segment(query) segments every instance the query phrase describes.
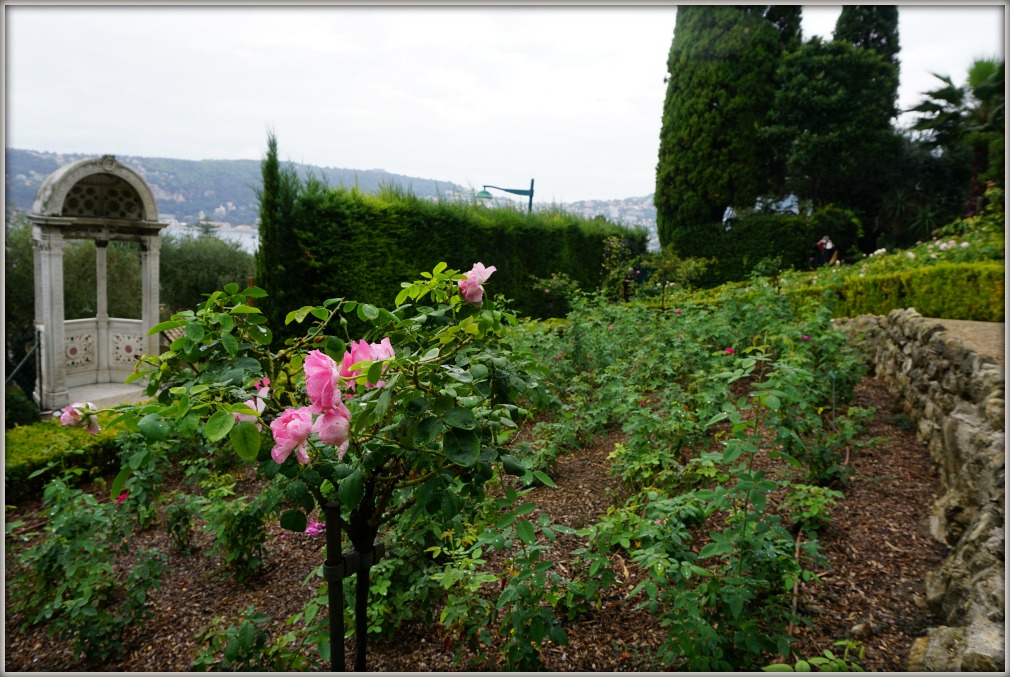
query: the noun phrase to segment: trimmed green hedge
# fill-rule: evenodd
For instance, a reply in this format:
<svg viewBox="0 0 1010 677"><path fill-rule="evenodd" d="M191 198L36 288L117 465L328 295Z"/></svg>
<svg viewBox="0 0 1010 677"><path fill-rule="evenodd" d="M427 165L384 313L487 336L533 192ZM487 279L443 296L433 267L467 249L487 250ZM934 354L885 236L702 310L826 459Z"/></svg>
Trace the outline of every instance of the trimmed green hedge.
<svg viewBox="0 0 1010 677"><path fill-rule="evenodd" d="M848 277L836 288L837 299L833 312L834 317L852 317L863 314L885 315L895 308L913 308L923 316L949 319L1002 322L1005 315L1004 291L1005 287L1005 265L999 262L972 262L968 263L945 263L886 274ZM787 292L795 299L812 296L820 297L826 288L820 286L808 286Z"/></svg>
<svg viewBox="0 0 1010 677"><path fill-rule="evenodd" d="M122 428L110 430L104 428L96 435L92 435L82 428L69 428L62 426L55 418L32 425L15 427L5 431L5 504L15 505L42 494L45 484L60 473L59 462L63 458L67 468L76 467L83 468L88 476L92 477L119 469L119 450L117 440ZM34 477L29 477L36 471L45 468L50 462L56 462L57 466ZM100 421L104 426L107 416L100 413Z"/></svg>
<svg viewBox="0 0 1010 677"><path fill-rule="evenodd" d="M492 295L500 293L513 300L513 308L525 316L542 317L549 313L543 293L534 288L532 277L545 278L554 273L565 273L585 289L597 289L601 282L605 240L613 235L627 239L634 254L645 252L647 233L600 220L585 218L548 207L532 213L512 208L493 208L445 200L434 202L392 188L371 196L356 189L302 190L292 208L295 233L303 259L291 267L300 271L299 279L284 283L298 286L302 304L317 304L335 296L388 306L399 292L401 282L414 279L443 260L452 268L465 271L478 261L497 269L487 288Z"/></svg>

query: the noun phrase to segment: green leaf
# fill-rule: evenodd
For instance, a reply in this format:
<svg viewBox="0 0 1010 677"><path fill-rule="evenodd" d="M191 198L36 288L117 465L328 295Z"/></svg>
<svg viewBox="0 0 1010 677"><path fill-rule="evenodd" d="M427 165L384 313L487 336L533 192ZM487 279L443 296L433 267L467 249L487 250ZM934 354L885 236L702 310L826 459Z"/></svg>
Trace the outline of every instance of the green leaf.
<svg viewBox="0 0 1010 677"><path fill-rule="evenodd" d="M157 414L152 413L142 417L138 423L138 429L147 439L157 441L164 441L169 437L171 430L171 424Z"/></svg>
<svg viewBox="0 0 1010 677"><path fill-rule="evenodd" d="M480 443L478 435L472 431L454 428L446 431L443 440L443 451L445 455L451 462L464 467L471 467L477 462L480 452Z"/></svg>
<svg viewBox="0 0 1010 677"><path fill-rule="evenodd" d="M307 490L307 486L305 482L298 480L289 483L285 489L285 495L288 499L297 500L306 494Z"/></svg>
<svg viewBox="0 0 1010 677"><path fill-rule="evenodd" d="M715 423L727 418L728 414L724 410L714 415L705 425L705 427L709 427Z"/></svg>
<svg viewBox="0 0 1010 677"><path fill-rule="evenodd" d="M120 495L122 489L133 470L133 469L128 466L122 469L113 480L110 489L110 497L114 499Z"/></svg>
<svg viewBox="0 0 1010 677"><path fill-rule="evenodd" d="M355 469L351 474L341 480L338 489L338 497L342 505L352 510L358 506L364 494L364 478L362 473L359 469Z"/></svg>
<svg viewBox="0 0 1010 677"><path fill-rule="evenodd" d="M528 545L535 543L535 528L532 522L525 520L518 520L516 523L516 533L522 541Z"/></svg>
<svg viewBox="0 0 1010 677"><path fill-rule="evenodd" d="M525 475L527 471L526 466L510 455L502 455L503 466L506 473L513 476L521 477Z"/></svg>
<svg viewBox="0 0 1010 677"><path fill-rule="evenodd" d="M175 320L171 320L154 325L146 334L150 336L172 329L185 325L187 321Z"/></svg>
<svg viewBox="0 0 1010 677"><path fill-rule="evenodd" d="M375 320L379 315L378 309L373 305L363 303L358 305L356 311L359 318L364 321L368 321Z"/></svg>
<svg viewBox="0 0 1010 677"><path fill-rule="evenodd" d="M233 448L238 456L244 460L250 462L254 462L258 455L261 444L261 436L256 424L250 421L241 421L233 426L228 434Z"/></svg>
<svg viewBox="0 0 1010 677"><path fill-rule="evenodd" d="M228 354L234 357L238 352L238 341L231 333L223 333L221 336L221 343Z"/></svg>
<svg viewBox="0 0 1010 677"><path fill-rule="evenodd" d="M761 668L762 671L775 671L792 672L793 668L787 664L781 663L769 665Z"/></svg>
<svg viewBox="0 0 1010 677"><path fill-rule="evenodd" d="M290 509L281 514L280 521L282 528L296 532L304 532L307 526L307 520L306 516L301 510L295 509Z"/></svg>
<svg viewBox="0 0 1010 677"><path fill-rule="evenodd" d="M194 342L199 342L204 338L205 332L204 328L201 324L194 322L186 323L184 336Z"/></svg>
<svg viewBox="0 0 1010 677"><path fill-rule="evenodd" d="M251 286L244 289L240 295L252 298L260 298L267 297L268 293L263 289L256 286Z"/></svg>
<svg viewBox="0 0 1010 677"><path fill-rule="evenodd" d="M470 409L462 408L454 408L447 411L444 415L444 422L451 427L467 430L473 430L476 426L476 422L473 413Z"/></svg>
<svg viewBox="0 0 1010 677"><path fill-rule="evenodd" d="M764 399L764 403L767 407L773 411L777 411L781 405L780 399L774 395L767 395Z"/></svg>
<svg viewBox="0 0 1010 677"><path fill-rule="evenodd" d="M550 477L545 473L539 470L534 470L533 473L534 477L540 481L544 485L551 488L556 488L556 485Z"/></svg>
<svg viewBox="0 0 1010 677"><path fill-rule="evenodd" d="M210 417L205 425L204 434L210 442L217 442L224 438L231 430L235 423L234 416L231 412L223 409L219 409Z"/></svg>

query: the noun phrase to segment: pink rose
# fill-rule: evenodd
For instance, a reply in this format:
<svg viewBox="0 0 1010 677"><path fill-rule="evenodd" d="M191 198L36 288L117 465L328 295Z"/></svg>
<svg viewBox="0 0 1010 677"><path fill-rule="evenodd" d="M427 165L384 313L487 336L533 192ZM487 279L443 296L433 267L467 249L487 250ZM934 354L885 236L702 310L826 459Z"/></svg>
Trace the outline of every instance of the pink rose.
<svg viewBox="0 0 1010 677"><path fill-rule="evenodd" d="M677 315L683 314L681 313L683 312L679 309L677 309L673 312Z"/></svg>
<svg viewBox="0 0 1010 677"><path fill-rule="evenodd" d="M346 388L351 391L354 391L356 387L354 380L360 372L360 369L351 369L352 365L367 361L371 361L371 348L363 339L355 343L351 343L349 351L344 354L339 375L347 381Z"/></svg>
<svg viewBox="0 0 1010 677"><path fill-rule="evenodd" d="M457 282L462 296L467 303L482 303L484 290L482 285L496 269L495 265L486 268L481 262L477 262L467 274L466 272L466 278Z"/></svg>
<svg viewBox="0 0 1010 677"><path fill-rule="evenodd" d="M128 498L128 494L127 492L123 492L118 496L116 500L117 506L121 506Z"/></svg>
<svg viewBox="0 0 1010 677"><path fill-rule="evenodd" d="M351 391L355 391L357 383L353 380L360 374L361 369L350 369L353 365L365 362L383 361L395 357L394 349L388 336L380 342L368 344L363 339L351 345L351 349L344 354L339 375L347 381L346 388ZM377 384L366 383L366 387L382 387L386 383L380 380Z"/></svg>
<svg viewBox="0 0 1010 677"><path fill-rule="evenodd" d="M370 344L371 352L373 361L379 361L391 359L395 356L395 352L392 346L390 339L386 337L379 343L374 343Z"/></svg>
<svg viewBox="0 0 1010 677"><path fill-rule="evenodd" d="M320 440L326 444L337 447L339 459L342 459L349 445L349 432L351 420L351 414L345 405L341 404L336 407L327 410L317 417L312 427L312 431L318 434Z"/></svg>
<svg viewBox="0 0 1010 677"><path fill-rule="evenodd" d="M66 427L85 427L90 434L96 435L100 430L96 409L94 404L90 402L76 402L67 406L59 417L61 424Z"/></svg>
<svg viewBox="0 0 1010 677"><path fill-rule="evenodd" d="M311 412L319 413L340 403L341 395L336 383L341 373L334 360L319 350L313 350L307 355L303 365L306 381L306 388L311 404Z"/></svg>
<svg viewBox="0 0 1010 677"><path fill-rule="evenodd" d="M727 347L725 350L726 354L731 355L735 354L735 349L731 347Z"/></svg>
<svg viewBox="0 0 1010 677"><path fill-rule="evenodd" d="M802 338L803 341L809 341L810 339L811 338L807 335L804 335Z"/></svg>
<svg viewBox="0 0 1010 677"><path fill-rule="evenodd" d="M293 450L297 448L297 458L300 463L305 464L309 463L308 448L308 440L313 428L312 414L309 408L286 409L280 417L274 420L270 425L275 444L271 454L276 463L283 463Z"/></svg>

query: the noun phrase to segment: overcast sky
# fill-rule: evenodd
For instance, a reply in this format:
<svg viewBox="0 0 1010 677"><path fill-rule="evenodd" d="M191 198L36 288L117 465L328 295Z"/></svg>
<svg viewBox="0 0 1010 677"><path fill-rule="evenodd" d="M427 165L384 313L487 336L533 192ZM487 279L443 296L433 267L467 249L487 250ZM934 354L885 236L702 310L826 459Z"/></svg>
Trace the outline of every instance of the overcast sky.
<svg viewBox="0 0 1010 677"><path fill-rule="evenodd" d="M654 192L667 56L673 36L676 7L346 7L96 7L9 5L5 5L5 146L30 150L193 159L261 159L269 128L276 133L280 158L322 166L371 169L452 182L477 189L483 184L525 189L535 177L535 202L639 197ZM899 106L910 107L939 82L930 73L948 74L961 83L974 57L1004 57L1004 6L911 6L899 8L901 79ZM804 36L831 36L840 6L804 7Z"/></svg>

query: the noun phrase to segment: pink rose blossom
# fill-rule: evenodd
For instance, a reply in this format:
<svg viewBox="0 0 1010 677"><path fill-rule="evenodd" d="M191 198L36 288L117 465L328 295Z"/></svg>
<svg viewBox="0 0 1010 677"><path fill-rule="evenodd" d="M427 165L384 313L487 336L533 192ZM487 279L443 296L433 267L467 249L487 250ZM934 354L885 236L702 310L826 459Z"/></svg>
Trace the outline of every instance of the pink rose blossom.
<svg viewBox="0 0 1010 677"><path fill-rule="evenodd" d="M673 312L677 315L683 314L681 313L683 312L679 309L677 309Z"/></svg>
<svg viewBox="0 0 1010 677"><path fill-rule="evenodd" d="M308 448L308 440L313 428L312 414L309 408L286 409L280 417L274 420L270 425L275 443L271 454L276 463L284 463L291 451L297 449L297 458L300 463L305 464L309 463Z"/></svg>
<svg viewBox="0 0 1010 677"><path fill-rule="evenodd" d="M349 445L349 432L351 420L351 414L345 405L341 404L336 407L325 411L317 417L312 427L312 431L318 434L320 440L326 444L337 447L339 459L342 459Z"/></svg>
<svg viewBox="0 0 1010 677"><path fill-rule="evenodd" d="M128 498L128 492L124 492L118 496L116 500L117 506L121 506Z"/></svg>
<svg viewBox="0 0 1010 677"><path fill-rule="evenodd" d="M809 341L810 339L811 338L807 335L804 335L802 338L803 341Z"/></svg>
<svg viewBox="0 0 1010 677"><path fill-rule="evenodd" d="M735 354L735 349L731 347L727 347L725 350L726 354L731 355Z"/></svg>
<svg viewBox="0 0 1010 677"><path fill-rule="evenodd" d="M339 375L347 381L346 386L347 390L354 391L357 385L354 380L360 373L361 369L350 369L353 365L363 362L372 362L392 359L396 354L388 337L377 343L366 343L363 339L351 345L351 349L344 354ZM386 384L383 380L375 384L366 383L366 387L381 387Z"/></svg>
<svg viewBox="0 0 1010 677"><path fill-rule="evenodd" d="M314 519L310 519L304 533L311 535L317 535L325 533L325 522L318 521Z"/></svg>
<svg viewBox="0 0 1010 677"><path fill-rule="evenodd" d="M59 417L61 424L66 427L85 427L90 434L96 435L100 430L95 404L88 402L76 402L67 406Z"/></svg>
<svg viewBox="0 0 1010 677"><path fill-rule="evenodd" d="M341 395L336 383L341 373L334 360L319 350L313 350L307 355L303 365L306 381L306 388L311 404L311 412L319 413L340 403Z"/></svg>
<svg viewBox="0 0 1010 677"><path fill-rule="evenodd" d="M467 274L466 272L466 278L457 282L464 300L469 303L481 303L483 299L483 295L484 291L483 284L490 276L496 270L496 266L485 267L481 262L477 262Z"/></svg>

